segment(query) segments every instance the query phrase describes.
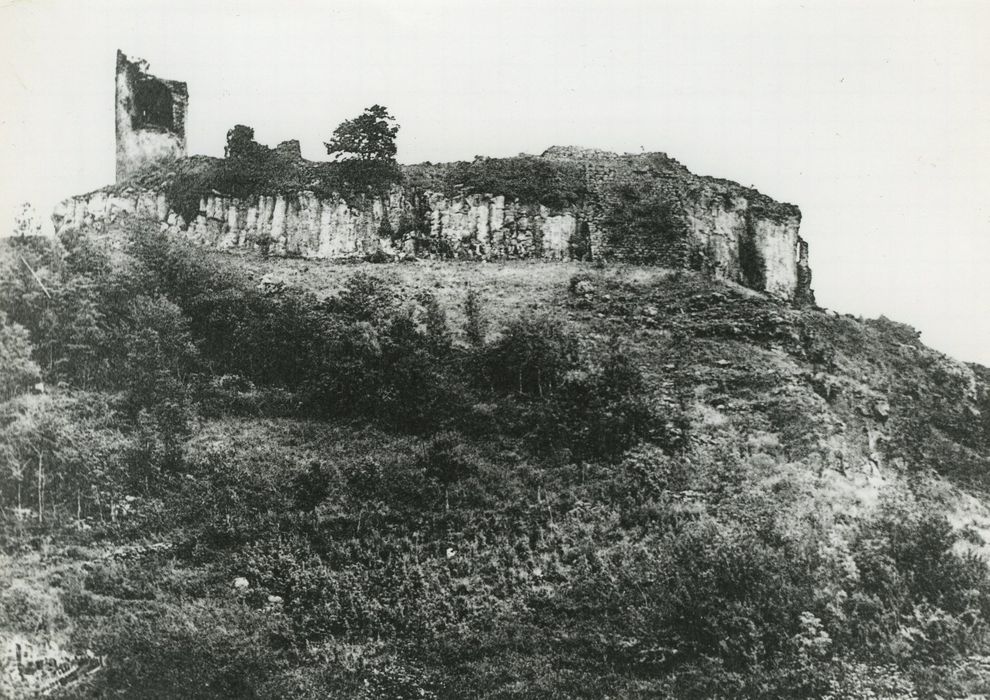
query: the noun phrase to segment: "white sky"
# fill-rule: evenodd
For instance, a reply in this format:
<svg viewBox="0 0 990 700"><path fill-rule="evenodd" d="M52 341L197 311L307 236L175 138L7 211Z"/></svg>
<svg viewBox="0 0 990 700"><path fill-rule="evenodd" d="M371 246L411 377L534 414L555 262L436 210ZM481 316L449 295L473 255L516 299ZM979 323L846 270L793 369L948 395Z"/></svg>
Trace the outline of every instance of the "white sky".
<svg viewBox="0 0 990 700"><path fill-rule="evenodd" d="M982 1L637 1L384 2L137 0L0 0L0 222L10 222L17 204L28 199L46 213L57 199L101 187L114 179L113 75L116 48L148 60L155 75L188 82L191 99L187 129L189 152L221 155L226 132L234 123L250 124L263 144L298 137L308 158L324 157L322 143L338 123L376 102L386 105L402 125L398 141L400 162L437 161L540 152L550 145L581 145L619 151L665 151L698 173L730 178L801 207L819 304L843 312L892 318L919 327L926 342L959 358L990 364L990 53L990 2Z"/></svg>

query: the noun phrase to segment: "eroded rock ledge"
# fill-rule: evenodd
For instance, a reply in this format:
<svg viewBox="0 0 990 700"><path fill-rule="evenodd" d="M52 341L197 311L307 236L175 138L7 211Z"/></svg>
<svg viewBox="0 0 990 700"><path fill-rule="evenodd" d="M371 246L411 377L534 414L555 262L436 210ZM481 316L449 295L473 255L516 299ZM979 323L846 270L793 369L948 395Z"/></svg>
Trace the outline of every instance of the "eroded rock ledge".
<svg viewBox="0 0 990 700"><path fill-rule="evenodd" d="M776 202L757 191L730 181L695 175L663 153L627 155L567 147L552 147L537 160L580 167L585 183L579 200L553 207L512 199L499 192L454 191L431 184L456 164L404 166L405 182L379 197L362 197L350 202L338 195L320 197L309 191L287 194L261 194L237 198L216 191L200 199L198 216L187 222L168 201L165 187L114 187L67 199L54 211L55 229L102 228L124 214L157 220L162 230L218 249L261 245L273 254L329 259L362 258L370 255L443 257L477 259L587 259L651 263L702 270L717 278L732 280L793 303L813 302L807 245L799 235L801 214L797 206ZM632 224L622 218L632 200ZM638 220L658 212L656 221ZM637 198L653 206L637 208Z"/></svg>

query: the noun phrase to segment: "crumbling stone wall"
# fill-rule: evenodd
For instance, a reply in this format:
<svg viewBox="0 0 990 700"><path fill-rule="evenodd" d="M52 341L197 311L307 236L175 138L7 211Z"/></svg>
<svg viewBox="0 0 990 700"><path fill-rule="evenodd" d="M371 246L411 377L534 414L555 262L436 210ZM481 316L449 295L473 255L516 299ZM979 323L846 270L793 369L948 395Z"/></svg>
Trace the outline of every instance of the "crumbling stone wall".
<svg viewBox="0 0 990 700"><path fill-rule="evenodd" d="M148 163L168 157L180 157L186 154L185 124L188 105L188 93L186 83L161 79L148 73L148 64L140 59L131 60L118 49L116 65L116 95L115 106L116 128L116 179L119 183Z"/></svg>

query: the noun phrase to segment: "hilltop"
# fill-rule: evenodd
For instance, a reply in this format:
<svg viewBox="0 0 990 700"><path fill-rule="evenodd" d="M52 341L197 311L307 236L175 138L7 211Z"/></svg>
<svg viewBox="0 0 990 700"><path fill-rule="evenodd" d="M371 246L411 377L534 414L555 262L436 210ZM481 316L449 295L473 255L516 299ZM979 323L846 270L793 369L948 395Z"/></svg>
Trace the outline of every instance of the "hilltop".
<svg viewBox="0 0 990 700"><path fill-rule="evenodd" d="M577 260L649 264L699 271L717 279L730 280L799 304L813 303L807 246L798 233L801 215L797 206L777 202L757 191L726 180L698 176L664 153L625 155L587 149L552 147L539 156L521 154L513 158L478 158L470 162L395 166L375 161L314 162L300 158L298 142L288 142L271 149L251 141L236 141L237 126L229 138L249 155L222 159L199 156L158 161L141 167L117 184L63 202L55 212L56 230L104 226L121 214L136 213L157 219L165 230L211 248L250 248L281 256L317 259L384 259Z"/></svg>
<svg viewBox="0 0 990 700"><path fill-rule="evenodd" d="M476 261L348 262L269 256L248 248L217 251L158 234L158 222L124 214L91 229L64 230L60 242L6 240L0 298L6 354L3 443L14 467L3 476L5 550L0 599L8 637L56 642L94 672L65 690L74 697L859 697L956 697L990 690L986 652L990 586L984 554L990 541L990 369L958 362L926 347L910 326L842 316L690 270L619 262ZM46 393L26 392L40 376Z"/></svg>
<svg viewBox="0 0 990 700"><path fill-rule="evenodd" d="M540 154L436 164L398 165L395 138L400 126L384 106L374 105L337 126L325 148L331 160L319 162L302 159L299 141L285 141L272 148L255 141L253 128L239 124L228 130L223 159L186 154L185 129L190 94L185 83L151 75L147 62L117 52L115 81L116 182L94 192L67 199L57 207L53 217L57 233L108 229L119 216L136 215L157 221L160 230L210 248L259 250L266 255L338 260L566 260L645 264L700 272L714 279L736 282L799 306L814 304L807 244L799 235L800 209L728 180L696 175L665 153L618 154L594 149L554 146Z"/></svg>

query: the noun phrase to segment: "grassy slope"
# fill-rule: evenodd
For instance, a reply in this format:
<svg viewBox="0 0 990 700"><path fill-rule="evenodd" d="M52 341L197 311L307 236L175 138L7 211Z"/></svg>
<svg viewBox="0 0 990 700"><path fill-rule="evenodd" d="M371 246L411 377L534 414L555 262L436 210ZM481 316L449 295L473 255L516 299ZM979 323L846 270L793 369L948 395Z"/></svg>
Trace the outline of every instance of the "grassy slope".
<svg viewBox="0 0 990 700"><path fill-rule="evenodd" d="M432 292L444 307L456 338L463 340L463 304L468 288L480 293L494 331L523 312L553 313L566 320L586 344L602 346L609 337L618 336L655 386L677 390L683 402L719 425L737 425L745 434L764 429L776 435L786 456L848 471L910 461L954 476L958 482L984 490L982 473L988 465L981 407L987 402L987 369L958 362L923 345L913 328L884 319L868 320L817 310L793 310L738 285L709 282L695 275L642 266L617 266L601 269L582 263L491 263L339 264L291 259L261 259L256 254L214 254L256 280L296 286L326 298L336 293L350 276L362 272L394 281L411 296L420 288ZM907 455L906 431L911 421L920 422L929 444ZM576 274L590 279L596 291L577 297L567 287Z"/></svg>
<svg viewBox="0 0 990 700"><path fill-rule="evenodd" d="M411 297L418 289L432 292L443 306L455 336L463 340L464 301L468 288L481 294L492 326L496 329L526 311L558 313L567 311L568 282L574 275L593 269L589 264L574 262L548 264L537 262L518 261L497 263L418 261L414 263L340 263L288 258L262 258L255 254L234 251L208 254L240 270L254 281L293 286L326 298L338 293L349 278L360 272L393 281ZM657 283L671 275L671 271L660 268L641 266L618 266L594 272L599 279L648 285Z"/></svg>
<svg viewBox="0 0 990 700"><path fill-rule="evenodd" d="M248 254L220 256L250 274L330 296L358 270L393 279L407 290L428 289L437 296L459 334L466 288L479 290L495 329L524 309L560 313L579 334L586 351L597 352L616 334L647 377L647 391L677 398L692 422L691 447L676 461L642 450L631 459L658 460L669 472L656 497L678 513L716 514L729 503L770 503L784 522L801 522L812 514L834 526L837 537L872 510L882 495L920 487L941 504L975 549L990 550L990 513L986 506L988 455L984 423L987 389L967 367L924 347L910 330L896 324L789 309L746 290L656 269L632 267L597 270L576 263L339 265L297 260L264 260ZM414 608L396 616L409 624L449 624L445 639L477 640L492 626L513 629L519 637L460 656L445 647L449 665L501 696L636 694L656 691L606 666L582 670L576 645L587 631L563 621L556 629L536 612L532 601L555 596L569 576L580 573L580 554L590 548L601 561L626 554L648 531L621 507L625 473L604 468L547 470L497 437L467 446L481 470L452 493L452 514L440 516L433 494L405 503L404 480L415 480L422 440L333 424L283 419L222 418L203 422L189 443L190 463L225 465L233 482L250 483L258 496L258 522L276 526L288 483L314 463L346 478L360 464L375 463L388 475L367 507L354 503L345 488L336 486L317 512L317 527L363 552L329 565L341 586L364 571L392 570L403 583L367 604L386 608L446 598L450 609ZM54 541L33 552L5 555L0 564L7 590L21 590L44 611L37 620L14 620L11 625L71 634L80 646L99 648L111 628L128 628L132 645L140 646L144 628L131 611L152 611L160 623L229 629L233 645L260 628L270 636L281 622L279 606L306 605L265 584L264 556L248 557L253 529L219 558L198 559L197 542L188 540L169 509L183 507L191 517L222 522L226 505L219 494L196 489L200 475L192 473L190 490L174 503L145 503L147 536L184 550L106 558L108 543L67 548ZM390 648L377 633L354 637L337 630L346 645L312 649L312 658L285 662L312 666L322 653L334 658L337 679L300 675L296 692L316 696L318 683L345 697L360 691L362 659L415 652ZM568 281L577 273L588 276L595 292L580 297L568 291ZM257 582L246 595L233 592L230 581L242 574ZM516 556L503 543L528 540L529 554ZM148 670L146 693L157 683L181 683ZM211 650L200 648L189 664L210 664ZM405 544L396 551L384 533L395 533ZM970 688L989 687L973 670ZM231 669L264 685L250 668ZM530 677L542 658L546 673ZM278 594L285 601L267 604L265 596ZM442 590L419 590L424 581Z"/></svg>

